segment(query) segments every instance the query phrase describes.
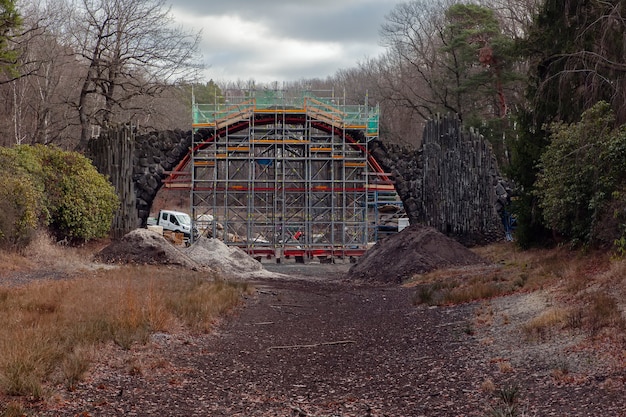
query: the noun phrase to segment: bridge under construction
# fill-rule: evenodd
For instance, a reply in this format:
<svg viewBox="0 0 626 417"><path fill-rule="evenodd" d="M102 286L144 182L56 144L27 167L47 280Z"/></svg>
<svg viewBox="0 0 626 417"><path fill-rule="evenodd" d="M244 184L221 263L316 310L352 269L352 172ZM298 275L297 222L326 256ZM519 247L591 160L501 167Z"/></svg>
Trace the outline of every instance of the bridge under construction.
<svg viewBox="0 0 626 417"><path fill-rule="evenodd" d="M368 142L379 137L379 108L368 105L366 96L363 104L346 104L346 97L335 97L333 92L296 92L269 90L255 90L207 104L193 102L193 134L192 149L164 183L167 188L191 188L191 217L202 234L222 239L229 246L237 246L254 255L273 257L351 257L360 255L387 230L397 230L395 219L401 216L402 206L395 191L392 179L368 152Z"/></svg>

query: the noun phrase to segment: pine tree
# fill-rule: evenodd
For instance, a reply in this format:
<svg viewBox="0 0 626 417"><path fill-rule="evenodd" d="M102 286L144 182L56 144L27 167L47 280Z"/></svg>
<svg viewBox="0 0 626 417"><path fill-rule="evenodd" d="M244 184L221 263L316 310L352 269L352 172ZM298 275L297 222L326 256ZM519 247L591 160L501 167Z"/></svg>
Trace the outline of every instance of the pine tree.
<svg viewBox="0 0 626 417"><path fill-rule="evenodd" d="M12 0L0 0L0 65L5 72L9 74L11 80L15 76L17 57L18 59L18 51L10 46L10 42L16 31L21 25L21 18L16 9L15 2Z"/></svg>

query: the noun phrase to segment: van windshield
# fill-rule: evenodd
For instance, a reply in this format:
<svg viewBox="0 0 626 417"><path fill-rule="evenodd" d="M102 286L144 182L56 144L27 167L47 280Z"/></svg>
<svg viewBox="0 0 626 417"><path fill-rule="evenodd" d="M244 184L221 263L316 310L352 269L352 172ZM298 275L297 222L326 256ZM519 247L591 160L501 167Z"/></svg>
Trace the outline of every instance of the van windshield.
<svg viewBox="0 0 626 417"><path fill-rule="evenodd" d="M178 220L181 225L191 225L191 219L189 215L185 214L178 214L177 217Z"/></svg>

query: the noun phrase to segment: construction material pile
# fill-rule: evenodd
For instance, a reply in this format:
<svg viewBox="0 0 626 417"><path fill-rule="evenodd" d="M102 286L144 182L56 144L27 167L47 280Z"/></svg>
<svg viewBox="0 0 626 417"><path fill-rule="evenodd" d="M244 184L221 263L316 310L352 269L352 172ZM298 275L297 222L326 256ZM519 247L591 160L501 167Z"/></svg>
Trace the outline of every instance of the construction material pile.
<svg viewBox="0 0 626 417"><path fill-rule="evenodd" d="M474 265L487 263L485 260L458 242L444 235L433 228L420 225L412 225L399 232L379 241L360 258L350 269L347 274L348 279L380 282L385 283L401 283L415 274L425 273L439 268Z"/></svg>
<svg viewBox="0 0 626 417"><path fill-rule="evenodd" d="M172 265L192 269L198 269L199 265L176 247L160 234L154 231L140 228L132 231L128 233L120 239L112 242L94 256L97 261L108 263L131 264L166 265Z"/></svg>
<svg viewBox="0 0 626 417"><path fill-rule="evenodd" d="M125 235L122 239L114 241L94 256L97 261L108 263L131 264L172 265L197 270L209 270L217 272L226 277L239 278L268 277L275 275L263 268L261 263L256 260L239 248L229 247L218 239L201 238L188 247L175 246L157 232L145 229L136 229Z"/></svg>
<svg viewBox="0 0 626 417"><path fill-rule="evenodd" d="M253 258L240 248L236 247L229 247L219 239L200 237L194 244L181 250L188 256L200 265L220 272L225 275L238 278L245 278L271 276L273 274L263 268L262 264Z"/></svg>

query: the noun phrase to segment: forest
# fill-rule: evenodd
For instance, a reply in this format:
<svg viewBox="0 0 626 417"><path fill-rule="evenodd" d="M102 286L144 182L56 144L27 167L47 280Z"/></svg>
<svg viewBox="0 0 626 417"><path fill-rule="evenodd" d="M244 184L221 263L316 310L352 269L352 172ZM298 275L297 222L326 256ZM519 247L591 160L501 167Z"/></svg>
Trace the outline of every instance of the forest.
<svg viewBox="0 0 626 417"><path fill-rule="evenodd" d="M32 1L0 0L0 92L3 107L0 113L0 146L40 145L83 153L89 140L103 128L131 122L141 131L190 128L192 91L196 101L210 103L246 89L279 88L344 91L348 101L360 101L367 90L369 102L380 104L382 140L418 147L425 121L438 114L458 114L466 128L475 128L491 143L503 174L517 191L511 209L517 220L515 239L521 248L565 242L577 247L610 246L622 254L626 249L626 58L626 0L478 0L474 1L436 0L409 0L392 8L378 32L386 53L322 78L264 85L252 79L227 82L200 79L201 69L198 47L202 35L176 26L166 0L64 0Z"/></svg>

